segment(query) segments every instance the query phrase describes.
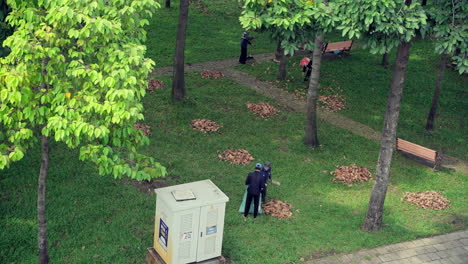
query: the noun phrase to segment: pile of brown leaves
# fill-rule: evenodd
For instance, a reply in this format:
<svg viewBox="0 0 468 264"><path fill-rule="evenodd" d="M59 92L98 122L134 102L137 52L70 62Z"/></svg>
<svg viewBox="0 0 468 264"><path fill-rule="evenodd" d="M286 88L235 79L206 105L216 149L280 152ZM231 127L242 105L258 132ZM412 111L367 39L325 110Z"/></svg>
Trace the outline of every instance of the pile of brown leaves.
<svg viewBox="0 0 468 264"><path fill-rule="evenodd" d="M219 71L209 70L205 70L201 73L201 77L205 79L206 78L208 78L217 79L225 77L223 73Z"/></svg>
<svg viewBox="0 0 468 264"><path fill-rule="evenodd" d="M264 118L267 118L274 115L278 112L280 112L278 110L269 104L265 102L260 102L262 103L252 104L248 103L246 104L250 111L257 114Z"/></svg>
<svg viewBox="0 0 468 264"><path fill-rule="evenodd" d="M228 161L232 164L237 164L237 165L241 164L246 165L250 164L252 160L254 160L253 156L246 150L242 149L236 150L238 149L226 149L223 154L218 154L218 158L223 161Z"/></svg>
<svg viewBox="0 0 468 264"><path fill-rule="evenodd" d="M318 97L318 99L322 104L322 108L332 112L335 112L341 110L345 108L345 100L343 96L339 94L334 94L336 95L322 95Z"/></svg>
<svg viewBox="0 0 468 264"><path fill-rule="evenodd" d="M287 218L291 216L292 216L291 208L292 210L293 206L288 203L278 200L272 199L262 205L262 209L264 213L270 215L274 217L283 218Z"/></svg>
<svg viewBox="0 0 468 264"><path fill-rule="evenodd" d="M348 166L337 166L337 169L330 174L335 175L335 176L332 181L339 181L345 183L350 184L354 182L363 182L372 179L372 176L370 172L367 168L363 167L359 167L354 164L352 164Z"/></svg>
<svg viewBox="0 0 468 264"><path fill-rule="evenodd" d="M220 125L213 121L206 119L195 119L190 122L193 129L201 131L205 133L209 132L213 132L217 131L220 127Z"/></svg>
<svg viewBox="0 0 468 264"><path fill-rule="evenodd" d="M142 131L145 136L149 136L151 134L151 130L150 126L142 124L136 123L134 124L134 128Z"/></svg>
<svg viewBox="0 0 468 264"><path fill-rule="evenodd" d="M149 91L153 91L158 89L162 89L164 86L164 82L160 80L155 79L151 78L153 79L149 79L148 83L148 87L147 90Z"/></svg>
<svg viewBox="0 0 468 264"><path fill-rule="evenodd" d="M442 196L441 192L431 191L422 191L414 193L409 192L405 193L403 198L409 202L425 209L441 210L451 207L449 206L450 200Z"/></svg>

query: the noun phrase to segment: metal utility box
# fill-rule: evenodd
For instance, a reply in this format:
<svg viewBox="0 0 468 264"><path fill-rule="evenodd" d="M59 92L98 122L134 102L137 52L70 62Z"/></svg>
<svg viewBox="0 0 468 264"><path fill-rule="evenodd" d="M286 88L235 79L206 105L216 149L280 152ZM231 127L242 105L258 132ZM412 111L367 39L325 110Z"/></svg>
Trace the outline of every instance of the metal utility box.
<svg viewBox="0 0 468 264"><path fill-rule="evenodd" d="M230 199L210 180L204 180L195 182L162 188L154 189L157 195L156 204L156 208L154 242L153 247L163 260L168 264L181 264L197 262L221 256L225 210L226 202Z"/></svg>

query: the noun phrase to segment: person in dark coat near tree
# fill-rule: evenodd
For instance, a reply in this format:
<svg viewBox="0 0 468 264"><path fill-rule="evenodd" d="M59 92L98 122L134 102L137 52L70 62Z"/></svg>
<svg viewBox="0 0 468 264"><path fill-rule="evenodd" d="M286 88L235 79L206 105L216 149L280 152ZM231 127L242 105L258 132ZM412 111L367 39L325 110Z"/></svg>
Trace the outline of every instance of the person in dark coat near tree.
<svg viewBox="0 0 468 264"><path fill-rule="evenodd" d="M272 180L271 175L271 162L267 161L264 165L262 169L262 173L264 177L264 188L262 192L261 191L262 199L262 203L265 203L266 199L267 191L267 182Z"/></svg>
<svg viewBox="0 0 468 264"><path fill-rule="evenodd" d="M239 59L239 63L244 64L245 64L248 58L247 55L247 47L253 43L249 42L255 38L250 36L249 35L251 31L250 29L243 33L240 43L241 47L241 54Z"/></svg>
<svg viewBox="0 0 468 264"><path fill-rule="evenodd" d="M265 182L264 177L262 171L263 165L257 162L254 172L249 173L245 182L246 185L248 185L247 191L247 195L244 212L244 218L246 218L249 212L252 200L253 200L254 204L254 218L256 218L258 214L258 210L260 199L260 195L264 188Z"/></svg>

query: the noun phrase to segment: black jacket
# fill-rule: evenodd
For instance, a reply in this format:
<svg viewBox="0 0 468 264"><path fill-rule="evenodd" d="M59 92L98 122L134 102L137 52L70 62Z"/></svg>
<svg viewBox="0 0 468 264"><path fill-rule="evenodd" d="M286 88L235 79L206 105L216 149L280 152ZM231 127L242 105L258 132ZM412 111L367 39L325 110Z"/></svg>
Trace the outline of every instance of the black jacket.
<svg viewBox="0 0 468 264"><path fill-rule="evenodd" d="M264 177L262 172L258 171L255 171L248 174L245 184L249 186L248 189L248 193L252 195L259 195L261 191L264 187L265 183Z"/></svg>

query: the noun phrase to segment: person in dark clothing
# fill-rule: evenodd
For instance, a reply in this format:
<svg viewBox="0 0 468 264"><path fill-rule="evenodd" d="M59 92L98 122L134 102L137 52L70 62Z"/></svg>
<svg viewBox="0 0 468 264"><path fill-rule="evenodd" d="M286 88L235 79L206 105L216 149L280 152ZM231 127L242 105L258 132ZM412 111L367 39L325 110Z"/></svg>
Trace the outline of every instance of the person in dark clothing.
<svg viewBox="0 0 468 264"><path fill-rule="evenodd" d="M241 49L241 54L239 59L239 63L244 64L245 64L248 58L247 55L247 47L253 43L249 42L255 38L250 36L249 35L251 31L250 29L243 33L240 43Z"/></svg>
<svg viewBox="0 0 468 264"><path fill-rule="evenodd" d="M312 60L309 60L308 64L303 66L303 72L304 74L305 72L304 81L308 81L311 75L312 67Z"/></svg>
<svg viewBox="0 0 468 264"><path fill-rule="evenodd" d="M264 165L262 169L262 173L264 178L264 181L265 185L263 191L261 192L262 196L262 203L265 203L266 200L267 186L268 185L267 182L272 180L271 177L271 163L267 161Z"/></svg>
<svg viewBox="0 0 468 264"><path fill-rule="evenodd" d="M244 217L247 217L251 205L252 199L254 203L254 218L256 218L258 214L258 211L260 196L261 193L264 188L265 183L262 171L263 164L257 163L254 172L249 173L245 182L246 185L248 185L246 202L244 212Z"/></svg>

